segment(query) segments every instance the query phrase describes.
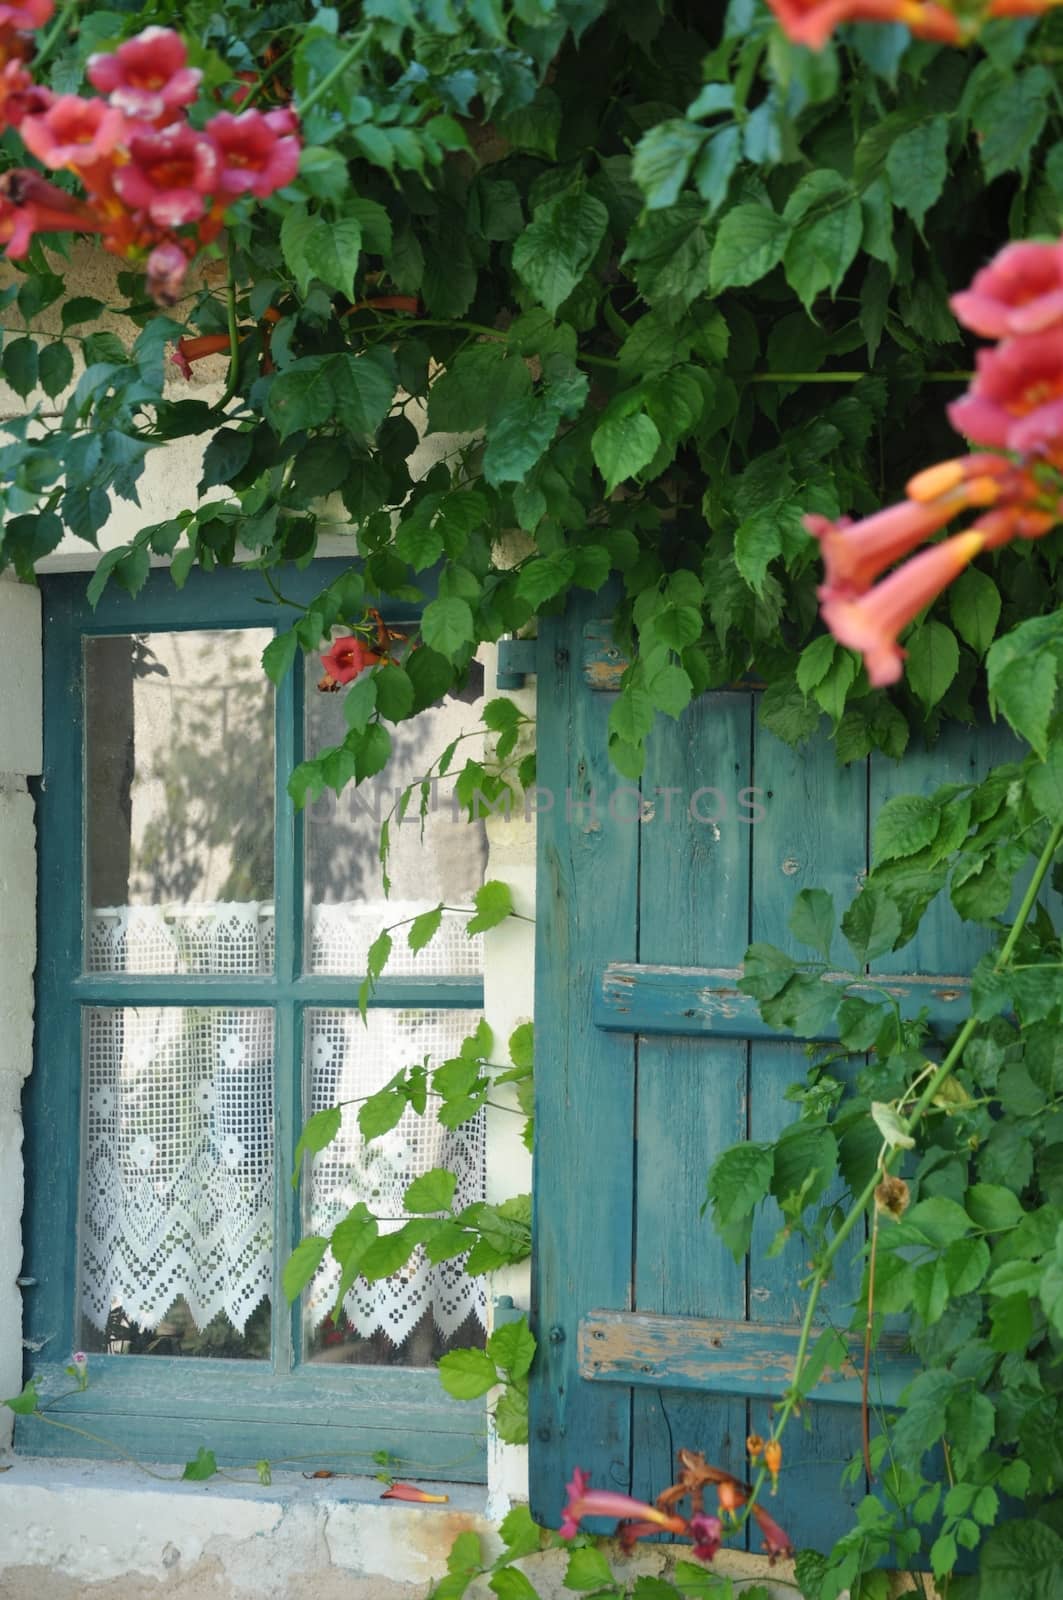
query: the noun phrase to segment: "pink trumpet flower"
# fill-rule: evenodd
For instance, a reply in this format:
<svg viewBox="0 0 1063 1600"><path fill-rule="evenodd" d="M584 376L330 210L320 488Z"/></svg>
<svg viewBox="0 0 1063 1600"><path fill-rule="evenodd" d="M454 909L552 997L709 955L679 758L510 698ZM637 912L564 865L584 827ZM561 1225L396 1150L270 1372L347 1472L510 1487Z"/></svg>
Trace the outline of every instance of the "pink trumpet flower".
<svg viewBox="0 0 1063 1600"><path fill-rule="evenodd" d="M824 600L820 611L829 630L841 644L862 654L872 687L880 687L899 680L905 653L898 643L898 634L954 579L987 544L984 532L969 531L953 536L915 556L865 594L854 598L834 594Z"/></svg>
<svg viewBox="0 0 1063 1600"><path fill-rule="evenodd" d="M22 259L27 253L34 235L47 232L100 232L103 225L91 208L32 171L15 168L0 176L0 245L9 259Z"/></svg>
<svg viewBox="0 0 1063 1600"><path fill-rule="evenodd" d="M815 514L804 518L806 529L819 539L825 567L825 582L819 591L821 600L854 598L864 593L882 572L971 505L991 505L1000 497L1000 484L992 475L982 474L949 486L941 494L925 501L916 497L889 507L855 524L845 517L835 522Z"/></svg>
<svg viewBox="0 0 1063 1600"><path fill-rule="evenodd" d="M975 333L994 339L1042 332L1063 322L1063 242L1051 243L1023 242L1006 245L988 265L976 274L969 288L952 296L949 304L960 322Z"/></svg>
<svg viewBox="0 0 1063 1600"><path fill-rule="evenodd" d="M384 1499L392 1499L420 1503L447 1503L450 1495L444 1494L432 1494L406 1482L393 1482L379 1498Z"/></svg>
<svg viewBox="0 0 1063 1600"><path fill-rule="evenodd" d="M86 75L96 89L109 96L110 103L128 116L150 122L170 120L195 99L202 76L201 70L187 67L187 48L174 30L152 25L120 45L115 52L95 54L89 57Z"/></svg>
<svg viewBox="0 0 1063 1600"><path fill-rule="evenodd" d="M1057 444L1063 432L1063 324L1041 334L1010 338L998 346L978 351L976 375L967 393L948 406L948 418L957 431L979 444L1024 453L1043 451Z"/></svg>
<svg viewBox="0 0 1063 1600"><path fill-rule="evenodd" d="M99 100L85 100L75 95L63 95L56 98L43 112L27 116L22 120L19 130L26 147L46 166L54 170L66 167L82 171L110 156L123 136L127 125L121 112Z"/></svg>
<svg viewBox="0 0 1063 1600"><path fill-rule="evenodd" d="M772 1565L779 1558L790 1558L794 1553L792 1544L787 1534L758 1503L753 1503L752 1514L757 1522L764 1541L764 1546Z"/></svg>

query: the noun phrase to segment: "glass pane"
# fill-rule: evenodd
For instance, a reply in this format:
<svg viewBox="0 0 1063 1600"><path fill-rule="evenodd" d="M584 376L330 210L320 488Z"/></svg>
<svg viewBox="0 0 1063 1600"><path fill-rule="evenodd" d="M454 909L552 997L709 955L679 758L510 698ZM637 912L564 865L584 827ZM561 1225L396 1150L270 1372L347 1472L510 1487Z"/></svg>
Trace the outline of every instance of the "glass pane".
<svg viewBox="0 0 1063 1600"><path fill-rule="evenodd" d="M252 629L90 637L84 647L86 742L86 965L91 972L258 974L272 969L274 782L273 690L259 663L271 630Z"/></svg>
<svg viewBox="0 0 1063 1600"><path fill-rule="evenodd" d="M306 874L309 912L306 945L306 968L313 973L360 974L366 971L366 950L385 924L411 917L440 903L465 906L484 880L486 838L484 821L471 822L452 806L455 777L468 758L482 758L481 718L484 701L483 672L474 662L475 679L461 700L451 695L410 721L391 727L392 756L384 772L356 788L352 783L338 796L327 790L306 812ZM388 975L445 973L478 975L482 970L481 940L466 938L462 918L447 917L435 939L415 957L400 934L387 967ZM465 731L475 735L459 743L451 774L432 783L423 836L417 794L402 824L392 822L388 872L392 882L390 898L383 898L379 857L380 827L400 792L411 782L420 781L452 741ZM306 687L306 747L309 754L342 742L347 730L341 693L322 692L308 669Z"/></svg>
<svg viewBox="0 0 1063 1600"><path fill-rule="evenodd" d="M87 1349L119 1353L226 1356L264 1359L268 1356L273 1226L273 1014L266 1009L95 1008L84 1013L84 1134L82 1143L80 1289L83 1343Z"/></svg>
<svg viewBox="0 0 1063 1600"><path fill-rule="evenodd" d="M340 1319L333 1317L340 1270L330 1252L304 1297L306 1354L309 1361L429 1366L449 1348L483 1343L485 1316L484 1280L464 1274L462 1258L431 1265L419 1248L400 1272L377 1282L357 1281L345 1299ZM314 1157L305 1191L304 1231L328 1236L358 1200L365 1203L385 1234L403 1225L402 1196L415 1176L439 1166L458 1174L455 1209L485 1198L484 1114L451 1131L439 1125L430 1099L423 1118L407 1107L395 1127L368 1143L360 1133L356 1105L345 1105L339 1138ZM427 1055L435 1066L456 1055L463 1039L477 1027L478 1012L373 1009L365 1028L357 1011L316 1009L306 1012L304 1035L304 1073L306 1114L371 1095L386 1085L402 1066L421 1064Z"/></svg>

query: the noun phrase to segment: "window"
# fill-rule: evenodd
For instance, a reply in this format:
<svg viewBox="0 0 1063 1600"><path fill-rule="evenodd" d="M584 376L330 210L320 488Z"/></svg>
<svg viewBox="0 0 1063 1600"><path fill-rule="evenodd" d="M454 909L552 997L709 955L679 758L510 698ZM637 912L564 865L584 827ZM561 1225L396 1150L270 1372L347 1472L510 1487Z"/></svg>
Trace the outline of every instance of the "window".
<svg viewBox="0 0 1063 1600"><path fill-rule="evenodd" d="M297 1193L289 1182L299 1130L313 1110L373 1093L407 1063L454 1054L482 1008L481 950L455 915L416 957L400 941L363 1026L356 1004L369 944L384 925L439 903L466 904L484 876L483 829L452 822L446 793L437 793L423 848L418 827L396 829L390 901L381 896L376 837L397 788L418 777L455 734L479 724L476 705L449 698L395 730L393 761L376 782L295 813L284 785L300 755L343 738L343 696L322 693L303 661L275 692L258 665L264 644L289 621L255 572L191 574L183 591L158 572L135 599L112 588L92 612L83 575L45 581L45 768L39 796L40 859L37 1059L27 1101L26 1326L49 1395L68 1385L60 1373L74 1347L90 1352L90 1387L49 1410L135 1454L182 1461L207 1444L221 1462L292 1461L359 1472L383 1449L406 1471L476 1481L483 1477L483 1416L445 1397L432 1364L445 1348L482 1341L483 1291L454 1261L431 1267L422 1257L380 1284L355 1284L333 1322L338 1271L328 1256L299 1304L289 1310L279 1283L285 1258L304 1232L328 1233L357 1200L397 1227L403 1190L420 1171L442 1164L459 1172L458 1203L483 1197L483 1123L448 1131L409 1112L391 1133L367 1146L350 1112L339 1139L308 1163ZM18 1442L29 1451L71 1453L70 1437L24 1418ZM320 562L285 584L291 598L312 599L340 564Z"/></svg>

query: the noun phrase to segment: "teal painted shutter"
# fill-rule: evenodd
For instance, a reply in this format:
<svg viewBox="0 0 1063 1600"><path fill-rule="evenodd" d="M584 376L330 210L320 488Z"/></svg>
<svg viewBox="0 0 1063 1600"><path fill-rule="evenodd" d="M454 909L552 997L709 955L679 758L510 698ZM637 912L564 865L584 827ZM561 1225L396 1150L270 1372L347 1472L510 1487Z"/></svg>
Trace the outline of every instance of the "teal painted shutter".
<svg viewBox="0 0 1063 1600"><path fill-rule="evenodd" d="M576 1465L592 1472L592 1482L652 1499L673 1479L676 1450L684 1446L744 1477L746 1436L768 1431L771 1400L784 1388L804 1303L798 1281L808 1269L799 1243L772 1257L773 1221L758 1222L748 1260L738 1265L700 1214L711 1160L737 1140L772 1138L795 1118L784 1090L806 1074L803 1043L773 1034L735 986L746 946L762 939L809 957L787 931L789 909L802 886L825 886L843 911L867 871L873 816L890 796L970 779L1015 752L1004 733L953 728L934 749L896 764L879 757L841 770L826 738L794 752L759 726L753 691L711 692L653 734L640 795L653 820L634 821L639 799L607 764L610 650L592 609L575 610L542 630L539 663L539 783L554 799L540 802L536 1020L537 1119L533 1309L541 1351L533 1378L530 1423L532 1508L538 1520L557 1526L565 1482ZM859 1382L839 1379L808 1410L811 1426L789 1430L782 1483L771 1510L801 1544L824 1547L848 1527L866 1486L839 1487L843 1466L859 1448ZM910 976L898 988L948 1026L967 1013L962 980L986 945L985 931L961 922L942 896L913 943L874 970ZM858 1287L857 1241L825 1294L824 1315L844 1314ZM880 1398L896 1397L911 1370L899 1338L882 1353ZM750 825L750 803L763 805L763 818Z"/></svg>

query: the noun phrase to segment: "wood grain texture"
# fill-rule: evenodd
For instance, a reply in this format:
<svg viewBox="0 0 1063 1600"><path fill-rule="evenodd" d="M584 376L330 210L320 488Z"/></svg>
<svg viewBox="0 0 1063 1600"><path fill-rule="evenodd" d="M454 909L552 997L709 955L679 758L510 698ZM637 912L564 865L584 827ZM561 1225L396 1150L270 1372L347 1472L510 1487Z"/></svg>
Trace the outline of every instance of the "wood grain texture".
<svg viewBox="0 0 1063 1600"><path fill-rule="evenodd" d="M581 1320L579 1335L580 1374L589 1382L626 1384L643 1389L663 1388L725 1396L743 1396L762 1401L777 1399L793 1381L798 1337L797 1325L755 1324L747 1321L650 1314L646 1312L622 1313L604 1310L591 1312ZM919 1369L902 1336L882 1340L873 1359L870 1386L872 1402L897 1406L901 1391ZM860 1405L862 1340L849 1338L850 1359L841 1368L827 1368L812 1398L847 1407Z"/></svg>
<svg viewBox="0 0 1063 1600"><path fill-rule="evenodd" d="M763 792L764 818L753 831L752 896L752 938L774 943L799 960L815 955L792 936L788 925L795 898L802 887L827 887L843 905L855 890L866 863L866 772L862 765L839 769L832 744L821 736L795 751L758 726L755 747L756 785ZM819 1403L806 1408L805 1425L788 1429L778 1493L770 1508L785 1528L801 1530L800 1538L824 1549L847 1529L865 1488L862 1474L856 1484L841 1486L841 1468L859 1449L859 1424L849 1408ZM811 1245L784 1230L785 1217L772 1199L755 1217L749 1259L749 1323L798 1329L804 1314ZM806 1083L809 1063L805 1047L779 1037L753 1040L751 1044L750 1138L771 1143L795 1120L796 1106L786 1097L790 1086ZM820 1307L819 1321L846 1321L858 1290L861 1237L854 1237L837 1262ZM750 1402L750 1431L766 1437L772 1428L771 1404L761 1396ZM842 1198L841 1185L829 1199Z"/></svg>
<svg viewBox="0 0 1063 1600"><path fill-rule="evenodd" d="M741 966L718 968L611 963L604 967L594 993L593 1016L597 1026L609 1032L630 1032L645 1036L708 1036L720 1039L778 1039L781 1035L762 1021L756 1000L740 992ZM851 974L829 973L826 980L849 985L850 993L873 1001L887 994L896 1000L904 1016L915 1017L925 1009L932 1027L954 1030L967 1017L970 984L967 977L925 974L889 976L886 982L853 982ZM838 1039L837 1030L832 1024L814 1034L820 1040ZM783 922L779 944L790 938Z"/></svg>
<svg viewBox="0 0 1063 1600"><path fill-rule="evenodd" d="M594 1305L631 1306L635 1041L594 1028L590 1003L603 950L628 961L637 957L638 827L617 820L607 801L617 781L606 754L609 697L585 692L579 667L582 629L602 600L571 606L566 616L543 625L539 643L539 784L555 795L554 808L539 818L536 927L536 1115L532 1308L539 1349L530 1395L531 1507L536 1520L556 1527L567 1481L576 1465L590 1471L596 1484L627 1489L630 1472L630 1398L624 1391L582 1384L576 1363L579 1318Z"/></svg>
<svg viewBox="0 0 1063 1600"><path fill-rule="evenodd" d="M746 1136L748 1105L748 1048L743 1038L640 1038L637 1063L635 1305L638 1311L683 1316L742 1317L746 1306L745 1272L700 1213L708 1167L719 1153ZM725 795L749 784L751 768L751 701L748 693L702 696L674 726L668 723L650 743L642 790L651 819L640 828L639 952L642 962L694 963L709 956L722 962L740 961L748 939L751 829L738 820L736 807L716 825L701 823L691 812L687 797L708 785ZM742 1399L671 1383L664 1372L653 1387L638 1386L632 1396L632 1493L652 1500L674 1476L678 1447L702 1450L708 1459L738 1474L743 1468L746 1415Z"/></svg>

